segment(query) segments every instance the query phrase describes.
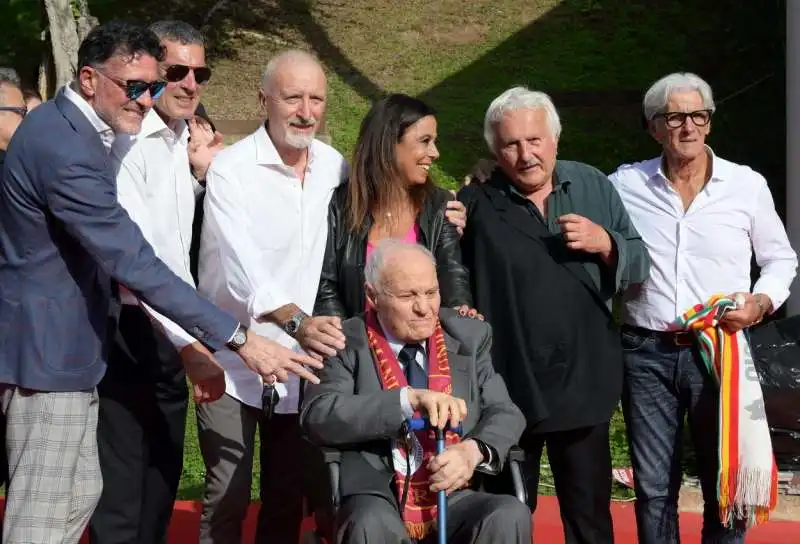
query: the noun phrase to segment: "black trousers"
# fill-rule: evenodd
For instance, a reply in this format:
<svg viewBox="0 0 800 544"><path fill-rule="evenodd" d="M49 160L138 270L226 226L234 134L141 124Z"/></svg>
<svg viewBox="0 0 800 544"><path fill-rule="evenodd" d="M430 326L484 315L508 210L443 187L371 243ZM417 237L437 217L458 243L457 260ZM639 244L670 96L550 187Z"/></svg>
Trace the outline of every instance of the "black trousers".
<svg viewBox="0 0 800 544"><path fill-rule="evenodd" d="M104 484L101 498L90 522L90 539L93 544L166 544L166 536L182 471L184 438L188 399L186 375L176 349L139 307L125 305L121 310L118 329L109 356L108 371L99 385L98 452Z"/></svg>
<svg viewBox="0 0 800 544"><path fill-rule="evenodd" d="M609 436L609 422L572 430L544 433L523 433L519 444L526 454L524 469L531 512L536 510L541 457L546 444L549 463L552 471L564 529L566 544L611 544L614 540L610 506L612 481ZM487 478L484 485L487 491L513 493L513 486L508 475L504 474L496 478Z"/></svg>

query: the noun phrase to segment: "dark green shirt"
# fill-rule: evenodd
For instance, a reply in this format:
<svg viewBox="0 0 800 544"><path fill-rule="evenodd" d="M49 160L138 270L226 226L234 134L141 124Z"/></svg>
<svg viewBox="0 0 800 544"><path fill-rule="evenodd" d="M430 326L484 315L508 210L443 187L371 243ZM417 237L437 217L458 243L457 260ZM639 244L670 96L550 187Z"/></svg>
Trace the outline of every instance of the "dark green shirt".
<svg viewBox="0 0 800 544"><path fill-rule="evenodd" d="M546 200L547 217L543 217L536 205L519 192L508 179L507 195L512 203L522 207L542 222L553 235L561 234L561 227L555 222L560 216L572 213L585 217L605 229L610 234L617 253L616 267L611 275L607 265L598 258L582 260L582 265L611 309L613 296L636 284L641 284L649 275L650 262L644 243L632 223L617 192L605 174L593 167L579 162L558 160L554 171L553 190Z"/></svg>

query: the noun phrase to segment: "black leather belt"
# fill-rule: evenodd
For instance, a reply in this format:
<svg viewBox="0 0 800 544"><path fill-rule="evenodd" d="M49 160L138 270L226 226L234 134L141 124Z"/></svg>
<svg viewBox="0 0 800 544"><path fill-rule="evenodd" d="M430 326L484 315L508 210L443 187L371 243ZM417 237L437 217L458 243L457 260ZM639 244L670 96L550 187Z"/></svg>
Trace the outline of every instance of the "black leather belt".
<svg viewBox="0 0 800 544"><path fill-rule="evenodd" d="M694 345L695 336L692 332L683 330L673 331L656 331L636 326L626 325L622 325L621 329L623 332L628 331L641 337L652 338L661 343L674 347L689 347Z"/></svg>

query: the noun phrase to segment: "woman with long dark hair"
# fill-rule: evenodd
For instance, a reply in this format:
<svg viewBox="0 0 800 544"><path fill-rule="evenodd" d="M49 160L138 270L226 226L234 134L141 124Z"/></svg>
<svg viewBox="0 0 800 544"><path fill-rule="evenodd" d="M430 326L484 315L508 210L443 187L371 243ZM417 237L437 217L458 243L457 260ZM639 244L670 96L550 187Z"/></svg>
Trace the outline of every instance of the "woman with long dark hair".
<svg viewBox="0 0 800 544"><path fill-rule="evenodd" d="M437 123L433 110L420 100L403 94L392 94L374 104L362 122L358 141L350 167L350 180L337 189L330 204L328 242L315 309L315 314L351 317L364 311L367 303L364 291L364 266L373 247L383 239L396 238L421 244L428 248L436 258L442 306L459 308L462 314L473 314L467 269L461 264L460 237L456 227L445 218L446 204L454 198L449 192L436 186L429 176L430 166L440 156L436 147Z"/></svg>

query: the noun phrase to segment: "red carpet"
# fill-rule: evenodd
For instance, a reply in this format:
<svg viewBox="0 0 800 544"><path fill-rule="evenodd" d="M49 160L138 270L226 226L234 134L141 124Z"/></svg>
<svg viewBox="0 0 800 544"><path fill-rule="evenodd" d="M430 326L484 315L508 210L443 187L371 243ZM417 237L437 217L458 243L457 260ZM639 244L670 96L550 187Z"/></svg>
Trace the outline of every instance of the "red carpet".
<svg viewBox="0 0 800 544"><path fill-rule="evenodd" d="M557 501L554 497L539 497L534 526L535 531L534 540L537 544L564 544L563 535ZM194 544L198 541L199 505L192 502L180 501L176 503L170 531L169 544ZM800 544L800 522L773 521L750 531L746 540L747 544ZM636 544L636 531L633 507L633 503L614 503L612 507L616 537L616 544ZM699 542L702 520L700 514L682 513L680 519L682 540L689 544ZM255 526L255 517L257 505L253 505L246 522L244 543L253 543ZM313 529L313 520L307 519L303 527L309 530Z"/></svg>

